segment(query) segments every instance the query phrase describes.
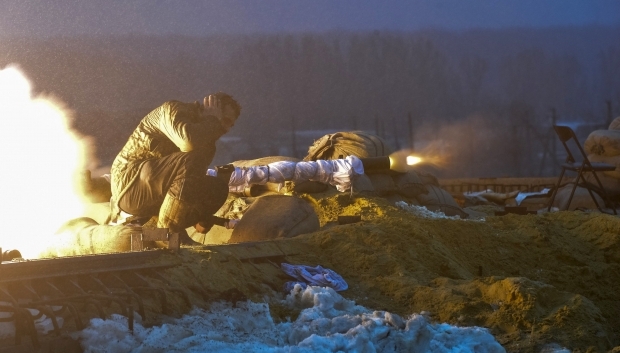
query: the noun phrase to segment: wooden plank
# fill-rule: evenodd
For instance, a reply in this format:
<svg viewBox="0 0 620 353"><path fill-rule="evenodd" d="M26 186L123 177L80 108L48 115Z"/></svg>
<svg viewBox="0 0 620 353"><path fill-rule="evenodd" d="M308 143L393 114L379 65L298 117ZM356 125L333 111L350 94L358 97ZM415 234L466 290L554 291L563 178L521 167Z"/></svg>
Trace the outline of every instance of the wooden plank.
<svg viewBox="0 0 620 353"><path fill-rule="evenodd" d="M61 276L75 275L113 271L134 270L145 268L160 267L166 267L171 265L149 265L144 263L154 260L166 252L162 250L106 254L88 255L47 259L30 260L19 262L3 262L0 266L0 283L22 280L44 278L49 278Z"/></svg>
<svg viewBox="0 0 620 353"><path fill-rule="evenodd" d="M446 179L439 180L439 183L442 188L454 195L461 195L466 192L476 192L490 189L494 192L501 193L506 193L518 190L525 192L537 192L547 188L553 187L557 182L558 177L526 177L522 178L502 177L497 178L468 178ZM564 177L562 183L566 183L573 178L568 177Z"/></svg>

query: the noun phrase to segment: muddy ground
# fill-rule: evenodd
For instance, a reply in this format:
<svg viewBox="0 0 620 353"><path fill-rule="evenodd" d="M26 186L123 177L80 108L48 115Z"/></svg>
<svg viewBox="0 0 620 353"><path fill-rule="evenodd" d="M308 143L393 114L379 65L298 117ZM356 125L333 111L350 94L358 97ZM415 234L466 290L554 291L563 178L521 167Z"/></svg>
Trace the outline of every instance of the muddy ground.
<svg viewBox="0 0 620 353"><path fill-rule="evenodd" d="M398 207L383 198L357 197L345 194L311 196L323 228L319 231L288 239L271 241L258 247L238 246L199 246L183 249L177 259L182 265L167 270L164 276L181 288L200 283L206 296L192 295L192 300L200 305L221 298L232 300L247 298L259 300L282 293L282 285L290 279L278 268L279 261L328 267L342 275L350 285L343 295L369 308L394 312L404 316L425 311L436 321L465 326L475 325L487 328L509 352L539 352L551 343L576 351L607 352L620 344L620 218L606 214L569 211L532 215L487 216L484 220L472 220L423 218ZM362 222L344 225L336 224L337 215L362 215ZM272 305L273 317L281 320L295 315ZM180 313L190 308L180 301L175 311ZM477 211L492 214L493 208L480 207ZM268 257L251 259L262 254Z"/></svg>
<svg viewBox="0 0 620 353"><path fill-rule="evenodd" d="M483 220L436 218L426 218L396 206L385 198L365 197L333 192L306 196L317 212L321 226L319 231L287 239L280 239L257 244L186 246L176 255L168 254L160 260L176 265L162 272L162 280L153 280L155 285L165 289L169 307L164 314L156 300L145 299L146 325L160 324L169 316L179 316L189 311L191 306L208 307L211 302L219 300L244 300L267 301L284 295L283 284L291 279L278 268L281 262L324 266L342 275L349 285L343 296L371 309L385 310L405 316L425 311L435 321L457 325L486 327L509 352L539 352L553 343L577 352L595 352L620 351L620 218L596 212L566 211L533 215L516 215L494 216L494 207L478 207L476 211L487 215ZM294 319L297 314L277 305L270 305L274 320ZM361 215L362 222L342 225L336 223L338 215ZM187 301L172 287L180 288L189 297ZM71 330L71 321L67 320L67 330Z"/></svg>

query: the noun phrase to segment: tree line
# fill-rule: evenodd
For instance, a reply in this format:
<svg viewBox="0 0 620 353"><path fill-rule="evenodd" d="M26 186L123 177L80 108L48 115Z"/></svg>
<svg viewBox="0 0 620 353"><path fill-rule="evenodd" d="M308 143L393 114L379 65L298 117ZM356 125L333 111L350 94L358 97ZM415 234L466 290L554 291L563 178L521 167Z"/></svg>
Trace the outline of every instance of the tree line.
<svg viewBox="0 0 620 353"><path fill-rule="evenodd" d="M395 148L413 147L420 149L432 146L440 153L454 157L446 169L437 172L444 176L466 177L511 175L532 176L552 173L552 169L540 165L554 110L556 120L586 121L604 126L612 116L620 115L620 37L618 28L585 27L541 30L480 30L463 33L434 31L409 33L391 32L248 35L217 36L205 38L140 36L36 39L28 38L0 38L0 66L17 62L39 91L58 96L75 112L74 127L95 139L101 164L109 164L140 119L163 101L173 99L192 101L219 90L231 93L243 106L241 119L231 133L242 140L234 146L222 146L219 163L285 153L302 157L311 141L293 137L292 130L365 130L380 134Z"/></svg>

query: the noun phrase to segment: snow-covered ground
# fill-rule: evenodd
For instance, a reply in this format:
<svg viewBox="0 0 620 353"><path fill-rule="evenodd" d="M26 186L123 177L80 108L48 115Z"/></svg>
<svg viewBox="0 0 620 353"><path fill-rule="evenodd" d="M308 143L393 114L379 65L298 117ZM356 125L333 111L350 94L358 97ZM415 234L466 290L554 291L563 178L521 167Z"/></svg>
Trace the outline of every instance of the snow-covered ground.
<svg viewBox="0 0 620 353"><path fill-rule="evenodd" d="M505 352L503 348L486 329L478 327L459 327L446 324L431 324L424 315L414 314L406 318L387 312L370 310L342 297L331 288L314 287L310 286L303 290L298 284L280 304L292 308L304 308L294 321L275 323L270 314L268 303L239 302L235 307L226 303L215 303L208 311L196 309L179 319L174 319L160 326L146 328L137 323L132 334L127 331L127 318L115 314L109 320L93 319L88 327L77 334L86 352L296 352L498 352Z"/></svg>

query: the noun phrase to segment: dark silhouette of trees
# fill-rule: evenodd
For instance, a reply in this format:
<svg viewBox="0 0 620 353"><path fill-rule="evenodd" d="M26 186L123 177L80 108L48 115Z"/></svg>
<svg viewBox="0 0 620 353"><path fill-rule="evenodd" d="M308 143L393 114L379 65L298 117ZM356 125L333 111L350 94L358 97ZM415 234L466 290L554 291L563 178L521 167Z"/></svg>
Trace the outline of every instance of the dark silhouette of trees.
<svg viewBox="0 0 620 353"><path fill-rule="evenodd" d="M442 144L468 155L456 163L459 167L442 173L453 176L536 175L541 169L535 160L540 157L549 123L548 111L554 107L564 120L607 120L605 101L609 100L617 113L620 109L620 43L601 41L602 29L585 29L581 38L592 38L588 45L599 50L588 56L580 49L554 40L563 36L563 30L538 30L536 41L531 41L533 31L473 31L461 35L448 32L401 33L395 32L247 35L234 35L205 38L132 36L101 38L57 38L43 41L25 38L0 38L0 67L14 62L21 66L37 91L55 94L76 112L75 127L96 138L99 158L103 164L109 163L143 115L168 99L197 100L209 93L220 90L232 93L243 105L242 118L231 132L231 138L240 137L247 142L221 146L216 162L255 158L274 153L292 153L292 140L302 155L314 137L300 132L311 130L334 131L351 129L378 130L390 144L408 145L412 138L420 150L443 139ZM292 138L292 120L299 133ZM577 29L566 29L572 36ZM446 129L447 125L463 128ZM468 138L457 138L459 132ZM520 163L507 163L507 158ZM534 161L533 167L524 161Z"/></svg>
<svg viewBox="0 0 620 353"><path fill-rule="evenodd" d="M601 78L600 85L600 96L609 101L612 109L612 117L616 111L616 115L620 115L620 48L616 47L610 47L600 52L600 64Z"/></svg>
<svg viewBox="0 0 620 353"><path fill-rule="evenodd" d="M481 101L480 102L484 81L489 70L489 65L487 61L476 55L469 55L467 56L463 56L459 61L459 71L461 75L463 106L468 110L475 110L480 107Z"/></svg>

